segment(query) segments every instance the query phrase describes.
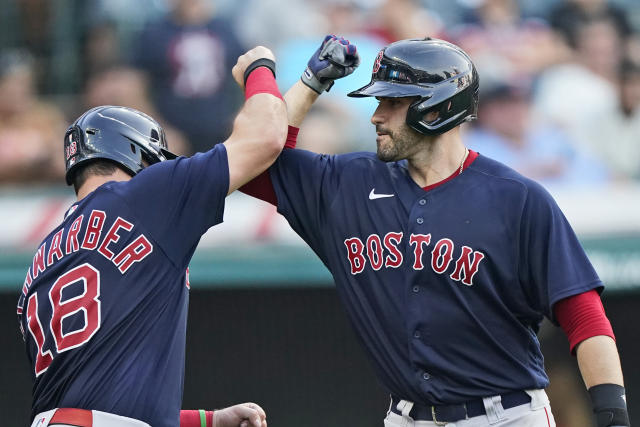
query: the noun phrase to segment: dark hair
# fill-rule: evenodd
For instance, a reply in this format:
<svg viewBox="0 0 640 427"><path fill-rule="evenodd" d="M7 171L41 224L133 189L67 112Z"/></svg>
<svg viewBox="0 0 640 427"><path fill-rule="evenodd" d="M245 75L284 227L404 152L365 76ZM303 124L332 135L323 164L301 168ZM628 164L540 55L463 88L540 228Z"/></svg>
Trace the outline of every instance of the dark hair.
<svg viewBox="0 0 640 427"><path fill-rule="evenodd" d="M96 159L96 160L89 162L81 167L73 176L72 181L76 195L80 189L91 175L107 176L113 174L120 167L114 162L102 159Z"/></svg>

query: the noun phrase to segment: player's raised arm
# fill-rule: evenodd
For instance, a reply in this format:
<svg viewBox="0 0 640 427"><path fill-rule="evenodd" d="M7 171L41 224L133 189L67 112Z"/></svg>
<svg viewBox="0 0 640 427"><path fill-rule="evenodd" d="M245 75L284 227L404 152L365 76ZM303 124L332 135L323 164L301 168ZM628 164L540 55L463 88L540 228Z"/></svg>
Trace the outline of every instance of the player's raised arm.
<svg viewBox="0 0 640 427"><path fill-rule="evenodd" d="M261 173L277 158L285 143L287 124L286 108L275 82L275 65L273 53L265 47L259 46L239 57L237 62L232 71L233 76L240 87L244 88L246 101L234 122L232 134L224 143L227 151L229 170L229 194Z"/></svg>
<svg viewBox="0 0 640 427"><path fill-rule="evenodd" d="M286 143L286 147L295 148L298 129L315 101L323 91L328 91L333 84L334 80L344 77L352 73L359 64L360 60L356 46L352 44L346 39L332 35L327 35L309 60L306 68L301 77L286 93L284 97L286 103L289 126ZM240 189L244 193L276 205L277 201L269 175L268 171L261 174Z"/></svg>
<svg viewBox="0 0 640 427"><path fill-rule="evenodd" d="M350 75L356 69L360 62L356 46L343 38L328 34L309 60L300 80L291 87L284 96L287 106L288 121L290 126L299 127L306 116L312 105L323 91L327 91L332 87L335 80Z"/></svg>

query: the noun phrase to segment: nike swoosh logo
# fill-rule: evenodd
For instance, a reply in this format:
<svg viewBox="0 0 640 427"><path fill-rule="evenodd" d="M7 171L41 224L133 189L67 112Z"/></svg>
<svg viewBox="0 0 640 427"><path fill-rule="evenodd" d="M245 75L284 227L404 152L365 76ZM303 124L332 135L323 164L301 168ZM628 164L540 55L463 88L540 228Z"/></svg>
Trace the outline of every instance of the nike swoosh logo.
<svg viewBox="0 0 640 427"><path fill-rule="evenodd" d="M372 200L378 199L381 198L394 197L394 194L376 194L375 192L375 188L373 188L369 194L369 199Z"/></svg>

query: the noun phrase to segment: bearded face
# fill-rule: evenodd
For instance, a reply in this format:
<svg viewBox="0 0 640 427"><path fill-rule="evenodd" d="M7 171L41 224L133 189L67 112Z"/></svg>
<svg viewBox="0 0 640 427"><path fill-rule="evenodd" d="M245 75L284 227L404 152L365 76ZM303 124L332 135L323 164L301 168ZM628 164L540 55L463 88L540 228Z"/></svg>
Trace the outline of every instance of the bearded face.
<svg viewBox="0 0 640 427"><path fill-rule="evenodd" d="M387 162L396 161L407 158L414 152L422 139L422 135L418 133L409 127L404 122L393 129L382 126L376 126L376 132L378 136L376 139L377 147L377 155L380 160Z"/></svg>
<svg viewBox="0 0 640 427"><path fill-rule="evenodd" d="M402 160L407 158L419 150L424 140L424 136L409 127L406 123L406 117L408 108L416 98L414 97L388 98L378 97L379 104L371 119L372 123L376 126L376 133L377 155L380 160L387 162ZM437 116L437 112L435 117L428 117L427 120L432 120Z"/></svg>

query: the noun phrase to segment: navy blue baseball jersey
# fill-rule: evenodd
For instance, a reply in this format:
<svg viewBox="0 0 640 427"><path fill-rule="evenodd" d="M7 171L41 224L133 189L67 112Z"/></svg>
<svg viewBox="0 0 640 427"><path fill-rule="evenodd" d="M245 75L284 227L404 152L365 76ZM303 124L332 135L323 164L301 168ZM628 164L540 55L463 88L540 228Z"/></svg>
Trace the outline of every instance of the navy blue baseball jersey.
<svg viewBox="0 0 640 427"><path fill-rule="evenodd" d="M571 228L553 199L542 187L500 163L480 155L460 175L426 192L410 178L406 161L383 163L373 152L328 156L297 149L284 151L269 171L281 212L331 271L341 300L384 386L398 398L434 404L452 404L514 390L542 388L549 385L536 333L544 316L552 318L552 305L563 298L603 286Z"/></svg>
<svg viewBox="0 0 640 427"><path fill-rule="evenodd" d="M182 398L188 297L188 264L202 234L210 227L222 221L225 198L230 184L225 146L220 144L208 152L155 164L143 170L129 181L106 183L72 206L61 224L44 239L28 270L18 305L18 314L34 378L32 415L58 407L67 407L100 410L141 420L155 427L174 427L178 425Z"/></svg>

